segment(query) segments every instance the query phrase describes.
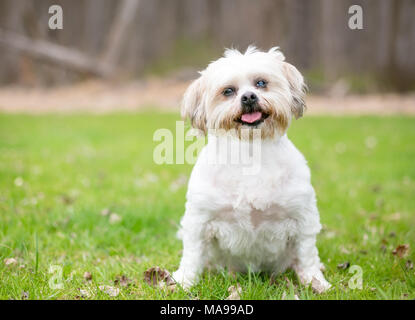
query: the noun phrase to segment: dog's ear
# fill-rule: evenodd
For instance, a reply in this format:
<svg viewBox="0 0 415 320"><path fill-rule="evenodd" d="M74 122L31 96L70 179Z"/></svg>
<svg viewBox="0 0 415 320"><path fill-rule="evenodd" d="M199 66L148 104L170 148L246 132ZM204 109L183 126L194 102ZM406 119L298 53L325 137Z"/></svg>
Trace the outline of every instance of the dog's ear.
<svg viewBox="0 0 415 320"><path fill-rule="evenodd" d="M304 79L300 72L292 65L283 61L283 72L288 81L293 100L291 107L291 112L295 115L296 119L300 118L303 114L306 107L304 98L307 91L307 87L305 83L304 84Z"/></svg>
<svg viewBox="0 0 415 320"><path fill-rule="evenodd" d="M181 110L181 114L183 118L189 118L192 126L197 129L201 130L206 134L206 113L203 100L204 93L203 76L200 76L197 80L193 81L187 89L184 94Z"/></svg>

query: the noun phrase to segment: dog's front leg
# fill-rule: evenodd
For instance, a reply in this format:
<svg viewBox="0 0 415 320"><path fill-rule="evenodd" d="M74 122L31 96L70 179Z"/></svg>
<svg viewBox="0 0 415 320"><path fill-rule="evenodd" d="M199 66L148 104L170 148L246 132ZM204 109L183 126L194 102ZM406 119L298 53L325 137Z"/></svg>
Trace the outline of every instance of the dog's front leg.
<svg viewBox="0 0 415 320"><path fill-rule="evenodd" d="M206 260L206 241L204 238L204 224L199 221L193 221L191 224L185 217L182 222L182 227L181 231L183 242L183 253L180 264L179 269L173 273L173 279L185 289L189 288L196 283L205 266Z"/></svg>
<svg viewBox="0 0 415 320"><path fill-rule="evenodd" d="M316 235L302 235L297 239L296 246L296 260L293 267L297 274L302 284L306 285L311 284L314 290L321 293L322 292L328 290L331 286L329 282L327 282L321 270L321 265L320 260L318 254L318 250L316 246Z"/></svg>

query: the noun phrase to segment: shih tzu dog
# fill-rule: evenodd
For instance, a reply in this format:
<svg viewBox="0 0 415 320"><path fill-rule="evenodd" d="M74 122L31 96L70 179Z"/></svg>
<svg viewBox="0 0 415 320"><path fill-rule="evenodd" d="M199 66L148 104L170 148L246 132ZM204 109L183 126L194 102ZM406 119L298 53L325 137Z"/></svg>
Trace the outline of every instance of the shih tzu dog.
<svg viewBox="0 0 415 320"><path fill-rule="evenodd" d="M286 62L283 54L276 46L265 53L251 46L244 53L231 49L226 50L224 56L210 64L188 88L185 92L182 107L182 115L190 119L192 126L208 134L208 143L202 150L192 172L188 185L187 200L179 234L183 242L183 254L178 271L173 273L173 279L183 287L188 288L197 282L200 275L205 268L227 268L235 272L258 271L280 273L292 267L303 284L315 286L320 292L329 289L330 285L324 278L316 244L316 236L321 228L315 193L310 181L310 171L305 159L288 138L286 133L292 118L302 117L305 106L305 86L303 77L294 66ZM240 148L252 153L256 150L258 156L253 155L250 164L258 167L254 173L247 173L246 166L236 162L209 162L211 153L227 159L232 148L217 148L218 142L225 141L240 142ZM260 140L259 151L252 146Z"/></svg>

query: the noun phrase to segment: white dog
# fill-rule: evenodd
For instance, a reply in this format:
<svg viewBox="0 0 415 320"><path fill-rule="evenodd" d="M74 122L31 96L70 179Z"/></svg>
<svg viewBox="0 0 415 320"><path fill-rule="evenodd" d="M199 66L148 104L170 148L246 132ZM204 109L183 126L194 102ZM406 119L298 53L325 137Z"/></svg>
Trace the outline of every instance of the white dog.
<svg viewBox="0 0 415 320"><path fill-rule="evenodd" d="M326 291L330 286L320 270L321 265L316 246L316 236L321 229L315 194L310 181L310 172L305 159L288 138L286 132L293 116L297 118L303 115L305 88L303 77L293 65L285 62L284 56L277 47L263 53L252 46L243 54L236 50L226 50L223 57L211 63L189 87L185 93L182 108L183 116L190 118L193 127L208 133L208 142L201 152L193 170L189 181L185 214L182 219L179 234L183 241L183 254L179 269L173 273L173 278L186 289L197 282L200 274L207 267L221 268L226 267L233 271L265 271L280 273L290 267L294 269L303 284L312 284ZM217 142L229 138L229 135L218 134L215 130L221 129L230 134L232 142L239 141L242 149L249 149L251 153L255 141L252 132L258 129L261 142L260 155L250 160L250 164L259 166L256 174L247 174L243 165L236 163L210 163L208 154L217 153L227 159L230 148L217 150ZM243 136L243 130L248 130L251 134Z"/></svg>

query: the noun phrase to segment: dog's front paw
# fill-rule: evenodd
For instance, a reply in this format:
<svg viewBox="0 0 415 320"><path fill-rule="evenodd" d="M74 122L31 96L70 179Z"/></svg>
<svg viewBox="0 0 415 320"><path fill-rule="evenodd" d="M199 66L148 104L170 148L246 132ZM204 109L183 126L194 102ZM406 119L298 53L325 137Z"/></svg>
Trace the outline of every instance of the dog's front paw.
<svg viewBox="0 0 415 320"><path fill-rule="evenodd" d="M175 271L172 275L173 280L178 284L184 289L186 290L190 288L194 285L196 281L196 277L193 274L185 272L184 271L179 269L180 270Z"/></svg>
<svg viewBox="0 0 415 320"><path fill-rule="evenodd" d="M331 284L323 277L313 277L311 283L312 288L314 292L320 294L330 289L331 288Z"/></svg>
<svg viewBox="0 0 415 320"><path fill-rule="evenodd" d="M320 270L305 271L301 270L301 271L297 270L297 273L299 277L300 281L303 285L310 285L311 283L311 286L314 292L319 294L324 292L330 289L331 288L331 284L324 278L324 276Z"/></svg>

